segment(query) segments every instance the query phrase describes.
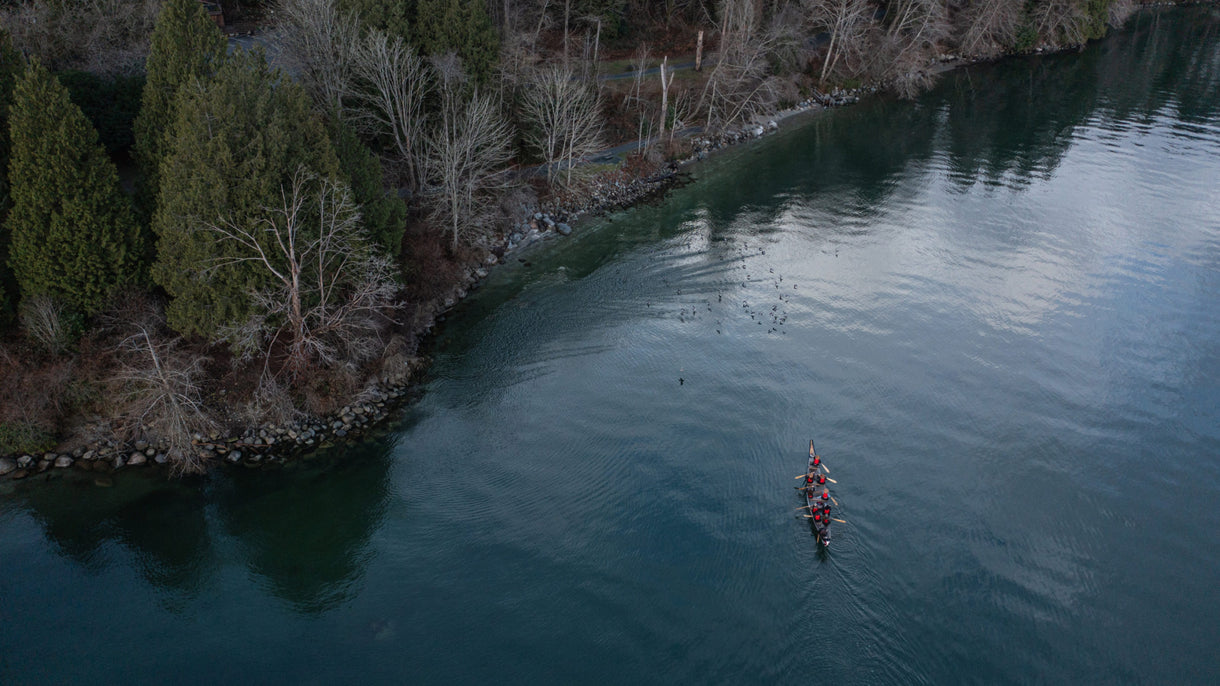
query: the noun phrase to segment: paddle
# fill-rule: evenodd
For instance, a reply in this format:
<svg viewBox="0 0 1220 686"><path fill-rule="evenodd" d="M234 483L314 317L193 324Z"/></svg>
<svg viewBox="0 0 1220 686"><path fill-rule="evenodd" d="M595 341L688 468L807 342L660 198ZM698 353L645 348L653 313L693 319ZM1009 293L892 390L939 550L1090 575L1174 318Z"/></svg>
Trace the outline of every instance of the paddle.
<svg viewBox="0 0 1220 686"><path fill-rule="evenodd" d="M845 520L840 519L836 518L832 518L832 520L838 522L846 524Z"/></svg>

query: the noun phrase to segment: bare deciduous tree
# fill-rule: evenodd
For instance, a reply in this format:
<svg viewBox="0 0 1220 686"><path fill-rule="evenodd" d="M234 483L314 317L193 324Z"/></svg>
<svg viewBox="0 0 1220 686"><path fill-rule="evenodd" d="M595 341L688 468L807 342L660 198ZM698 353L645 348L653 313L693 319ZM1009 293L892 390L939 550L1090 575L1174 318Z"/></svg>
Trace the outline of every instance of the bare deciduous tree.
<svg viewBox="0 0 1220 686"><path fill-rule="evenodd" d="M1074 45L1083 44L1087 39L1085 28L1087 21L1084 3L1073 0L1038 0L1030 3L1028 10L1029 16L1039 36L1058 45Z"/></svg>
<svg viewBox="0 0 1220 686"><path fill-rule="evenodd" d="M949 35L949 27L947 9L942 0L897 0L888 6L884 22L885 30L872 53L874 74L888 81L900 97L913 97L933 83L933 77L926 68L935 56L939 43Z"/></svg>
<svg viewBox="0 0 1220 686"><path fill-rule="evenodd" d="M1108 8L1108 23L1112 26L1120 28L1137 9L1137 4L1136 0L1112 0Z"/></svg>
<svg viewBox="0 0 1220 686"><path fill-rule="evenodd" d="M382 31L369 32L354 54L353 72L356 78L355 87L351 90L352 118L365 133L386 138L391 142L405 168L405 180L410 189L418 190L421 184L424 152L424 105L433 87L425 64L401 38L391 38Z"/></svg>
<svg viewBox="0 0 1220 686"><path fill-rule="evenodd" d="M333 0L279 0L275 10L278 23L276 36L290 71L306 88L320 107L325 110L338 107L343 97L351 92L355 55L360 43L360 32L357 17L351 13L340 12Z"/></svg>
<svg viewBox="0 0 1220 686"><path fill-rule="evenodd" d="M960 29L959 46L964 54L989 57L996 55L1014 43L1023 18L1023 5L1006 0L975 0L962 10L959 16Z"/></svg>
<svg viewBox="0 0 1220 686"><path fill-rule="evenodd" d="M27 55L37 55L44 64L55 70L77 69L98 73L117 73L138 71L142 68L161 0L77 0L71 3L40 0L18 0L1 3L0 22L13 38L14 46Z"/></svg>
<svg viewBox="0 0 1220 686"><path fill-rule="evenodd" d="M595 83L599 76L600 58L600 40L602 28L602 18L597 15L587 15L581 19L585 23L593 27L591 54L586 57L586 67L584 77L593 79ZM586 33L586 53L589 53L588 46L589 38Z"/></svg>
<svg viewBox="0 0 1220 686"><path fill-rule="evenodd" d="M571 71L553 65L536 71L522 95L522 118L529 125L525 132L526 144L541 155L546 165L548 181L555 182L555 171L566 170L566 183L571 184L573 168L579 160L597 151L601 144L602 123L599 111L600 99L594 87L586 81L575 79Z"/></svg>
<svg viewBox="0 0 1220 686"><path fill-rule="evenodd" d="M167 443L174 470L179 474L204 472L203 458L192 445L192 434L211 430L215 424L205 411L199 380L203 376L205 358L180 351L178 345L179 339L157 341L146 325L137 325L137 332L123 341L121 348L126 354L118 379L126 385L134 423L128 432Z"/></svg>
<svg viewBox="0 0 1220 686"><path fill-rule="evenodd" d="M434 215L445 222L451 231L453 248L457 250L462 236L484 225L486 210L490 205L489 195L494 189L510 156L510 145L513 135L510 127L491 98L474 90L467 95L466 79L454 55L433 59L440 93L440 103L431 132L427 139L427 165L429 182L441 198L434 206Z"/></svg>
<svg viewBox="0 0 1220 686"><path fill-rule="evenodd" d="M824 84L827 77L841 61L851 65L849 69L853 71L862 68L861 62L867 48L866 43L869 31L874 26L872 6L865 0L804 0L802 4L809 15L814 30L828 32L830 37L820 73L820 83Z"/></svg>
<svg viewBox="0 0 1220 686"><path fill-rule="evenodd" d="M382 309L389 304L396 290L391 263L368 246L357 207L346 185L316 175L302 167L293 174L290 187L281 189L281 204L264 208L264 215L248 227L224 220L200 227L242 247L238 256L218 259L210 268L242 263L253 264L272 284L251 294L254 315L242 325L224 332L237 349L249 354L260 349L268 355L279 340L287 346L287 370L295 376L312 364L327 366L362 361L375 351Z"/></svg>
<svg viewBox="0 0 1220 686"><path fill-rule="evenodd" d="M624 94L622 104L624 109L634 110L638 124L638 130L636 138L640 143L639 154L646 156L652 136L654 123L656 119L655 112L658 106L654 101L644 97L644 79L650 57L648 44L639 45L632 57L633 74L631 88Z"/></svg>
<svg viewBox="0 0 1220 686"><path fill-rule="evenodd" d="M798 38L798 26L782 13L773 16L772 21L764 23L763 3L752 0L724 0L720 5L720 48L715 67L710 71L697 108L706 113L708 128L730 126L764 111L774 103L776 98L776 84L771 72L772 59L788 51Z"/></svg>

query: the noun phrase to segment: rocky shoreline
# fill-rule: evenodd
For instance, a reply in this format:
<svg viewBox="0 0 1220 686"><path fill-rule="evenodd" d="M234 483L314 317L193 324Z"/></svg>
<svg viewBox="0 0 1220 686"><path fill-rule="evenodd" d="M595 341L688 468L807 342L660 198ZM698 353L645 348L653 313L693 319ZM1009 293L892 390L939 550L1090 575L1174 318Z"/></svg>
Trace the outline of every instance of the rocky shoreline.
<svg viewBox="0 0 1220 686"><path fill-rule="evenodd" d="M416 335L430 335L439 321L489 275L489 270L512 254L550 238L570 236L574 231L572 224L582 217L608 214L659 197L690 178L682 169L707 158L712 153L763 137L778 130L780 123L793 117L857 103L863 98L883 90L876 84L853 89L840 88L805 99L795 106L759 117L739 127L710 135L691 128L674 136L687 142L689 152L683 158L631 178L596 177L579 198L526 212L523 217L491 237L483 246L488 252L482 263L468 265L463 277L443 295L420 305L413 323ZM220 466L256 469L283 465L289 461L341 443L360 440L410 398L415 377L427 364L418 354L407 361L403 369L371 381L364 391L334 414L279 425L273 424L249 428L238 435L195 435L192 444L210 470ZM138 469L171 472L168 445L120 441L113 437L102 439L68 452L0 456L0 482L17 481L41 475L49 478L70 473L93 473L95 486L113 486L113 472ZM939 72L976 61L954 57L938 64Z"/></svg>
<svg viewBox="0 0 1220 686"><path fill-rule="evenodd" d="M687 143L689 153L683 158L628 179L619 174L594 179L579 198L523 212L523 217L492 236L481 246L487 250L483 263L468 264L463 277L442 295L418 306L412 331L419 336L431 334L438 322L489 275L489 270L512 254L551 238L570 236L574 231L572 224L583 216L608 214L661 196L690 177L681 170L717 151L761 138L778 130L781 122L793 117L857 103L861 98L881 92L881 86L873 84L853 89L838 89L805 99L795 106L759 117L739 127L708 136L695 127L674 135ZM359 440L409 400L415 377L426 365L425 360L415 354L399 371L371 380L367 388L335 414L283 424L252 427L236 435L195 435L192 444L209 469L218 466L256 468L282 465L291 460L341 443ZM75 472L96 472L94 484L101 486L113 485L112 472L138 468L171 471L168 445L151 445L141 441L130 443L108 437L69 452L47 452L40 455L25 454L0 457L0 482ZM945 54L929 69L938 73L988 60Z"/></svg>
<svg viewBox="0 0 1220 686"><path fill-rule="evenodd" d="M492 238L484 263L468 265L464 277L443 295L421 306L414 322L418 335L430 334L439 320L489 276L489 270L508 256L549 238L570 236L574 231L572 224L582 217L604 215L659 197L690 177L681 170L718 150L757 139L779 129L779 122L792 116L857 103L862 96L879 91L874 87L851 90L837 90L713 136L694 133L683 136L690 144L688 156L631 179L596 178L579 198L544 210L537 208ZM283 424L251 427L236 435L196 434L191 444L211 470L219 466L254 469L278 466L305 455L345 442L358 441L410 399L414 379L427 363L415 355L399 371L377 378L340 410L329 415ZM56 451L0 457L0 482L25 480L34 477L55 478L72 474L85 478L92 476L95 486L112 487L115 472L132 470L172 472L168 444L151 444L145 441L125 442L111 436L67 452Z"/></svg>

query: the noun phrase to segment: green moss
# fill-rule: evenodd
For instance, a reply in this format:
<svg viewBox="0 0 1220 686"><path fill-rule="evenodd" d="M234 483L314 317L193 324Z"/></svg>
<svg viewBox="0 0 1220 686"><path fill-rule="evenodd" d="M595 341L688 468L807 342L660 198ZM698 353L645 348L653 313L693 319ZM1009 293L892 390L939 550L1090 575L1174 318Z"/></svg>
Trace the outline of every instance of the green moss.
<svg viewBox="0 0 1220 686"><path fill-rule="evenodd" d="M49 450L55 446L56 442L53 436L41 429L31 424L20 422L0 422L0 455L7 455L21 453L40 453Z"/></svg>

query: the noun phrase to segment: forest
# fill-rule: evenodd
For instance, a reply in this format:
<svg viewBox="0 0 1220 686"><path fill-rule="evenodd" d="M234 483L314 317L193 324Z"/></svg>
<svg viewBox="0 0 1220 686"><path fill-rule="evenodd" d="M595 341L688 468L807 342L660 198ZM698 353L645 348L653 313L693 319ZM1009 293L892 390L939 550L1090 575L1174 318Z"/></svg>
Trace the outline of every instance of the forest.
<svg viewBox="0 0 1220 686"><path fill-rule="evenodd" d="M682 132L694 127L711 136L824 93L870 85L910 98L932 85L941 63L1077 47L1121 25L1139 6L1132 0L224 0L7 0L0 3L0 440L0 457L137 444L156 446L179 475L208 467L201 441L307 417L323 417L409 376L421 341L447 300L503 255L504 238L538 209L573 207L600 181L651 175L689 152ZM618 164L591 161L600 150L636 139L644 142ZM250 49L234 44L249 33L257 38Z"/></svg>

